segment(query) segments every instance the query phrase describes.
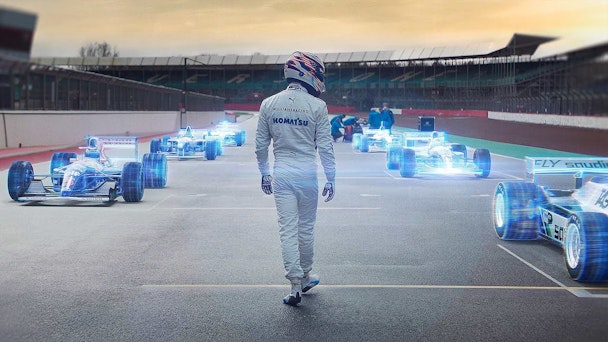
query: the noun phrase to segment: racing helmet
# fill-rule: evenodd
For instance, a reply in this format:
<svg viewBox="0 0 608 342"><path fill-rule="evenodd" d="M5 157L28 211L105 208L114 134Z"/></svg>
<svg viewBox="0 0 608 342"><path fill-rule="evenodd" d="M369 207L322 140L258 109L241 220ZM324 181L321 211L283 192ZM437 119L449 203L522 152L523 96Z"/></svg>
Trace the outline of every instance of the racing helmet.
<svg viewBox="0 0 608 342"><path fill-rule="evenodd" d="M97 137L90 137L88 140L88 146L86 146L90 149L95 149L95 151L98 147L99 142Z"/></svg>
<svg viewBox="0 0 608 342"><path fill-rule="evenodd" d="M325 68L323 63L317 55L305 52L295 51L288 59L284 65L284 74L286 79L293 79L301 81L310 86L315 91L317 96L325 91Z"/></svg>

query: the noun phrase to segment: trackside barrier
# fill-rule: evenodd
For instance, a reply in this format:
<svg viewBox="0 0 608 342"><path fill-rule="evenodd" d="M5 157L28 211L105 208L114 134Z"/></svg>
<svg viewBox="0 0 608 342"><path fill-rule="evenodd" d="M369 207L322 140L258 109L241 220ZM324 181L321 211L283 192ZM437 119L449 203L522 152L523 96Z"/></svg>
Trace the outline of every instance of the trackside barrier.
<svg viewBox="0 0 608 342"><path fill-rule="evenodd" d="M53 146L57 145L76 146L82 142L83 137L90 135L100 135L151 136L161 133L176 131L180 128L188 125L199 128L210 127L225 119L225 114L223 110L214 112L198 112L190 111L182 115L177 111L106 112L102 111L0 111L0 148L11 148L37 146Z"/></svg>

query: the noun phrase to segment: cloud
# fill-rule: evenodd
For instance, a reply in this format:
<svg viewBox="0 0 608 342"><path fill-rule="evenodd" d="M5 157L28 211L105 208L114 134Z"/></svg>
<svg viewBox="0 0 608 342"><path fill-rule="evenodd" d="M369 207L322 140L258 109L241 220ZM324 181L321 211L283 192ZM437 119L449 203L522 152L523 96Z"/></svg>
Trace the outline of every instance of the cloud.
<svg viewBox="0 0 608 342"><path fill-rule="evenodd" d="M289 53L295 49L305 49L318 52L328 52L400 49L415 46L453 46L502 38L517 33L564 36L575 34L584 37L599 36L608 31L608 1L604 0L513 0L506 2L499 0L390 0L369 1L323 0L175 0L171 1L149 0L54 0L20 0L20 8L38 13L39 19L34 41L33 55L41 56L62 51L61 55L76 55L80 46L95 41L105 41L118 48L121 55L136 53L149 56L161 53L165 55L182 55L206 53ZM12 1L0 0L0 5Z"/></svg>

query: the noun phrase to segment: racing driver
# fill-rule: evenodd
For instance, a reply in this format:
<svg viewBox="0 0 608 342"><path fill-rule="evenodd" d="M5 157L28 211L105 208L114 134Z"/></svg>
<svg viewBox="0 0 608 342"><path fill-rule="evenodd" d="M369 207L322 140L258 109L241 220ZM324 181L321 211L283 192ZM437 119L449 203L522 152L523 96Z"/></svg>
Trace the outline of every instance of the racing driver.
<svg viewBox="0 0 608 342"><path fill-rule="evenodd" d="M335 187L335 159L326 103L318 97L325 91L324 78L325 69L322 61L315 55L303 52L293 52L284 65L284 76L289 84L286 89L265 99L261 104L256 136L256 154L259 170L262 176L261 186L264 193L269 195L273 193L277 210L280 239L285 275L291 284L291 293L283 298L283 303L296 307L301 301L301 293L306 292L319 283L318 275L312 274L314 238L313 233L316 217L318 199L317 156L318 152L327 181L322 192L326 202L333 200ZM274 161L272 175L270 170L268 151L271 140L273 145Z"/></svg>

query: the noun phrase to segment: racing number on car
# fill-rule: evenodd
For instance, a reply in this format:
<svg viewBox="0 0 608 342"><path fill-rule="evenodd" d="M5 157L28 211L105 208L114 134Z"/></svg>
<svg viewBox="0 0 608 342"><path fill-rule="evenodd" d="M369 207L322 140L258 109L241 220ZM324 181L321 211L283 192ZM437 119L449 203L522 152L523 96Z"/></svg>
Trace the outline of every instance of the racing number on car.
<svg viewBox="0 0 608 342"><path fill-rule="evenodd" d="M542 219L543 225L545 229L546 234L550 237L554 239L559 241L563 241L563 234L565 229L563 224L559 224L560 218L558 214L558 220L554 220L553 213L543 209Z"/></svg>
<svg viewBox="0 0 608 342"><path fill-rule="evenodd" d="M560 226L556 225L554 227L554 238L560 241L563 241L563 234L564 228Z"/></svg>

